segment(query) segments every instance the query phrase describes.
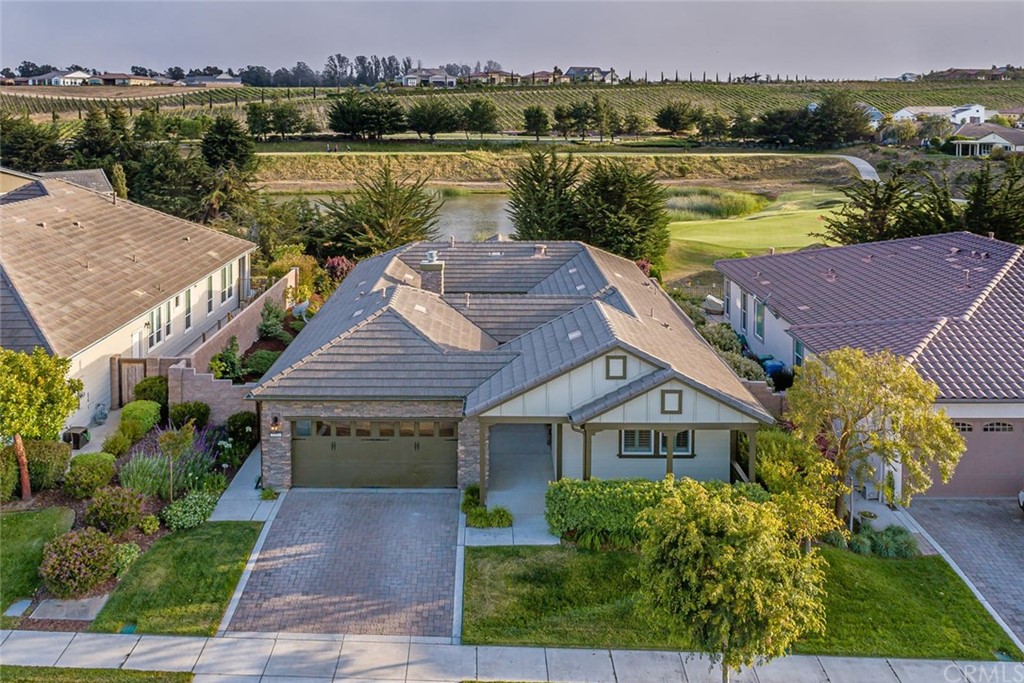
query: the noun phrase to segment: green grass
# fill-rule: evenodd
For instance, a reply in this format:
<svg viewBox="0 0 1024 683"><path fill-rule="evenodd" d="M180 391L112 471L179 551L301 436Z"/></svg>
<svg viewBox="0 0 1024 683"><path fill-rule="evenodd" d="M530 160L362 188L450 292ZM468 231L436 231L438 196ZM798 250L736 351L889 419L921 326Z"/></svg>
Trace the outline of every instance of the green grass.
<svg viewBox="0 0 1024 683"><path fill-rule="evenodd" d="M583 551L564 547L467 548L463 636L465 643L689 650L686 639L659 629L640 612L633 597L639 588L630 571L639 559L632 553ZM955 574L938 556L895 561L861 556L827 547L822 551L829 564L827 571L826 634L800 641L794 651L807 654L984 660L993 660L1000 651L1018 659L1022 656Z"/></svg>
<svg viewBox="0 0 1024 683"><path fill-rule="evenodd" d="M772 202L767 198L756 194L711 187L699 187L690 186L667 188L666 193L668 198L666 204L672 222L683 222L733 218L751 214L764 210Z"/></svg>
<svg viewBox="0 0 1024 683"><path fill-rule="evenodd" d="M804 190L784 193L760 211L739 217L698 221L672 222L669 227L672 240L667 258L666 276L671 280L713 268L714 260L730 257L740 251L751 256L765 253L773 246L779 253L798 249L822 241L809 234L823 229L822 216L835 210L846 199L840 192L832 190Z"/></svg>
<svg viewBox="0 0 1024 683"><path fill-rule="evenodd" d="M95 632L119 632L125 625L135 625L137 633L202 636L214 635L262 526L252 522L212 522L192 530L173 533L161 538L134 564L121 581L91 627Z"/></svg>
<svg viewBox="0 0 1024 683"><path fill-rule="evenodd" d="M41 562L45 543L58 536L69 531L74 520L74 512L67 508L49 508L33 512L14 512L0 514L0 541L2 548L0 555L0 610L4 610L19 599L31 597L40 585L38 569Z"/></svg>
<svg viewBox="0 0 1024 683"><path fill-rule="evenodd" d="M186 672L178 673L99 669L83 669L48 667L0 666L0 681L7 683L188 683L194 679L194 674Z"/></svg>

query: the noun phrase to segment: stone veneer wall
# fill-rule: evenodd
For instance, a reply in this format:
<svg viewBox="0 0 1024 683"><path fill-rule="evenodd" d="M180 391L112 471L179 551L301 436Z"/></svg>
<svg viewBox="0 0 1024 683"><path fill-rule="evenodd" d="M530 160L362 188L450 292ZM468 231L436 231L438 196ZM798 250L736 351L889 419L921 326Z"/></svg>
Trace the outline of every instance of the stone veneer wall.
<svg viewBox="0 0 1024 683"><path fill-rule="evenodd" d="M291 420L297 418L318 419L345 418L379 420L388 418L413 420L422 418L449 419L462 419L463 401L260 401L261 428L262 472L264 486L279 488L291 488ZM463 458L470 460L478 457L478 451L469 452L468 446L464 454L462 439L462 428L460 423L459 438L459 487L476 480L476 475L467 481L463 479ZM280 419L280 436L271 435L270 427L275 416Z"/></svg>
<svg viewBox="0 0 1024 683"><path fill-rule="evenodd" d="M168 402L170 406L189 401L200 401L210 406L210 424L225 424L229 416L239 411L255 411L255 405L250 401L245 400L245 396L255 387L255 383L243 384L233 384L231 380L214 378L210 373L198 373L184 360L168 369Z"/></svg>
<svg viewBox="0 0 1024 683"><path fill-rule="evenodd" d="M465 417L460 421L458 429L458 487L463 490L468 484L479 483L480 477L479 465L480 461L480 433L479 422L476 417ZM484 463L486 467L490 463Z"/></svg>

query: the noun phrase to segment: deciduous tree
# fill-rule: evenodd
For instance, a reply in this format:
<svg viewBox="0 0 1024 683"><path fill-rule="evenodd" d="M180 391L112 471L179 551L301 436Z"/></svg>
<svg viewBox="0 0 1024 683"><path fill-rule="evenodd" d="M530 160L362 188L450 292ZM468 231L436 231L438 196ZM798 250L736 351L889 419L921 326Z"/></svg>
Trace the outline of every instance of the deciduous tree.
<svg viewBox="0 0 1024 683"><path fill-rule="evenodd" d="M479 135L482 140L484 134L498 133L498 109L491 98L477 97L470 100L463 111L463 124L467 133L474 133Z"/></svg>
<svg viewBox="0 0 1024 683"><path fill-rule="evenodd" d="M818 359L805 362L798 370L793 386L786 392L789 405L787 417L794 425L794 433L809 444L816 444L835 464L837 475L858 485L877 478L881 470L894 469L897 464L903 469L901 502L906 505L914 494L922 492L933 484L932 469L937 469L941 480L948 483L965 448L964 442L943 409L935 409L938 386L923 378L903 359L887 351L870 354L858 349L845 348L821 354ZM833 507L837 517L844 517L844 498L836 495Z"/></svg>
<svg viewBox="0 0 1024 683"><path fill-rule="evenodd" d="M695 109L690 103L676 100L668 103L659 109L655 116L655 123L661 128L675 135L689 130L696 122Z"/></svg>
<svg viewBox="0 0 1024 683"><path fill-rule="evenodd" d="M433 142L437 134L453 132L458 129L459 121L459 115L443 98L428 96L417 99L406 111L406 119L409 128L421 136L425 133L429 136L430 141Z"/></svg>
<svg viewBox="0 0 1024 683"><path fill-rule="evenodd" d="M50 355L37 346L31 354L0 348L0 441L13 440L20 473L21 494L24 501L32 497L23 439L54 440L58 438L66 418L79 407L78 393L83 389L82 380L67 378L71 363L70 359Z"/></svg>
<svg viewBox="0 0 1024 683"><path fill-rule="evenodd" d="M273 127L272 122L271 107L267 103L254 101L246 104L246 125L250 134L255 138L266 140Z"/></svg>
<svg viewBox="0 0 1024 683"><path fill-rule="evenodd" d="M672 630L685 634L696 649L721 666L722 681L728 683L730 671L784 655L794 642L805 633L825 631L823 560L816 551L801 553L773 502L755 503L730 486L708 488L684 478L657 506L640 514L639 523L643 536L638 574L642 602Z"/></svg>

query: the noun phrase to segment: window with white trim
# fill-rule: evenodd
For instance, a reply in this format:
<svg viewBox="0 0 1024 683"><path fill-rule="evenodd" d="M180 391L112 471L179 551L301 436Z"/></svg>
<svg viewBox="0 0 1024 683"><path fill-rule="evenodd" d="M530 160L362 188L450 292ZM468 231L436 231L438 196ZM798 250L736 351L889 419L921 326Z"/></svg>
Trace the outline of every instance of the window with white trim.
<svg viewBox="0 0 1024 683"><path fill-rule="evenodd" d="M691 431L683 431L677 433L674 441L673 450L673 455L692 455L692 444ZM667 435L661 433L660 438L660 453L667 456Z"/></svg>
<svg viewBox="0 0 1024 683"><path fill-rule="evenodd" d="M739 302L741 313L741 329L744 334L748 331L748 314L747 297L746 293L741 291L740 294Z"/></svg>
<svg viewBox="0 0 1024 683"><path fill-rule="evenodd" d="M723 298L724 314L729 317L730 314L731 284L727 277L724 281Z"/></svg>
<svg viewBox="0 0 1024 683"><path fill-rule="evenodd" d="M185 290L184 297L185 310L184 313L184 327L186 331L192 328L192 307L191 286Z"/></svg>
<svg viewBox="0 0 1024 683"><path fill-rule="evenodd" d="M1005 422L991 422L983 425L982 432L1001 432L1008 433L1014 431L1012 424Z"/></svg>
<svg viewBox="0 0 1024 683"><path fill-rule="evenodd" d="M165 305L165 312L164 329L165 337L169 338L172 334L172 326L171 303L170 301L167 301Z"/></svg>
<svg viewBox="0 0 1024 683"><path fill-rule="evenodd" d="M805 347L802 341L794 339L793 356L793 367L802 365L805 357Z"/></svg>
<svg viewBox="0 0 1024 683"><path fill-rule="evenodd" d="M163 341L162 307L158 307L150 311L149 316L149 336L148 343L150 349Z"/></svg>
<svg viewBox="0 0 1024 683"><path fill-rule="evenodd" d="M207 314L209 315L213 313L214 308L214 304L213 275L207 277Z"/></svg>
<svg viewBox="0 0 1024 683"><path fill-rule="evenodd" d="M229 263L221 269L221 283L220 302L224 303L233 297L234 284L233 275L233 263Z"/></svg>
<svg viewBox="0 0 1024 683"><path fill-rule="evenodd" d="M765 328L765 304L759 299L755 298L754 301L755 314L754 327L754 333L755 337L762 341L764 340Z"/></svg>
<svg viewBox="0 0 1024 683"><path fill-rule="evenodd" d="M653 439L651 430L623 430L621 433L621 450L622 454L633 455L653 455Z"/></svg>

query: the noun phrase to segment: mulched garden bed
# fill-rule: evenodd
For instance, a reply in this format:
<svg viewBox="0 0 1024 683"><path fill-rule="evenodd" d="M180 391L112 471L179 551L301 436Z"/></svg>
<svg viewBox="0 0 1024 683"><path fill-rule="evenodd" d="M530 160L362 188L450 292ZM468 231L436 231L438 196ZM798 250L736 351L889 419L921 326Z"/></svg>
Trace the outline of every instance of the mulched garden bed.
<svg viewBox="0 0 1024 683"><path fill-rule="evenodd" d="M278 339L274 339L260 338L241 354L242 361L244 366L251 355L256 351L263 350L282 353L289 345ZM286 315L283 321L283 327L294 338L299 332L304 325L303 321L294 317L290 310ZM250 373L245 375L241 378L241 383L245 383L254 382L260 379L260 375L254 375ZM297 330L295 324L299 322Z"/></svg>

